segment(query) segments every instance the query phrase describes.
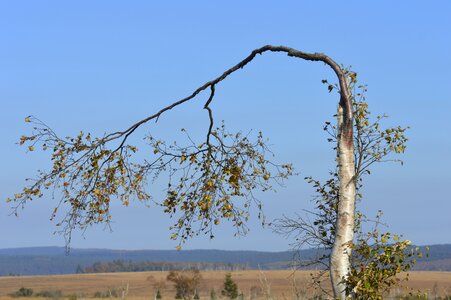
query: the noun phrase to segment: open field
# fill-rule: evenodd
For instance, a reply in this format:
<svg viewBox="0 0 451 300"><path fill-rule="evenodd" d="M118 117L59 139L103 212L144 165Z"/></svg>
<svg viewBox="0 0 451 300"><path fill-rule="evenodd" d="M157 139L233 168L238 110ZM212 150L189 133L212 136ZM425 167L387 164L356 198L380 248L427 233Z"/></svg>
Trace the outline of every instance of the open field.
<svg viewBox="0 0 451 300"><path fill-rule="evenodd" d="M138 272L136 273L75 274L71 275L39 276L0 277L0 300L11 299L7 296L22 287L31 288L36 292L61 290L63 295L79 295L79 298L92 298L96 292L119 291L128 287L128 299L153 299L155 282L165 282L166 286L161 289L164 299L173 299L175 291L171 283L166 281L167 272ZM284 270L259 272L261 271L236 271L232 273L232 277L246 297L245 299L250 299L252 289L255 297L257 290L259 298L263 299L265 289L276 299L292 299L295 293L292 272ZM441 295L451 294L451 272L412 272L406 285L416 290L419 289L425 292L437 292ZM226 272L214 271L201 272L203 279L200 289L201 299L210 299L210 290L214 289L219 297ZM311 271L297 271L294 276L298 291L305 291L309 296L314 295L308 286ZM398 292L404 295L404 290Z"/></svg>

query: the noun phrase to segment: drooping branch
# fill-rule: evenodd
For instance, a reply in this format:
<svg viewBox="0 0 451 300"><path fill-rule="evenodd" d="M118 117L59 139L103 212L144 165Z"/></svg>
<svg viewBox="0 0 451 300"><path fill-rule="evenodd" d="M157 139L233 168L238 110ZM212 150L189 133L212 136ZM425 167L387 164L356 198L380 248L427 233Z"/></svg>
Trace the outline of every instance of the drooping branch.
<svg viewBox="0 0 451 300"><path fill-rule="evenodd" d="M343 190L339 195L347 195L343 207L338 209L337 233L343 228L352 233L347 227L352 226L354 195L354 163L352 158L353 116L352 98L349 89L346 71L327 55L320 53L307 53L289 47L266 45L251 52L247 57L215 79L207 82L189 95L163 108L156 113L135 123L125 130L114 132L93 140L82 132L75 138L59 139L46 124L36 122L41 126L34 129L38 132L30 136L21 138L20 143L31 142L30 152L38 141L43 143L43 151L49 146L53 151L53 170L41 173L30 187L24 188L22 193L15 195L16 208L32 198L42 196L42 190L51 186L62 191L62 202L68 203L71 209L66 218L69 232L76 226L83 228L94 223L109 222L109 205L112 197L120 199L124 205L128 205L130 196L146 201L152 197L145 191L146 178L152 176L156 178L162 172L169 172L169 180L166 199L161 204L171 216L177 212L182 214L174 226L176 239L180 237L184 239L198 233L191 227L197 219L201 224L199 231L207 231L214 224L218 224L221 217L230 220L240 229L247 220L247 212L250 202L256 202L253 192L256 188L263 191L272 190L271 181L277 182L293 174L291 164L280 165L272 163L264 154L269 152L260 133L256 142L251 142L247 135L227 133L222 126L213 131L213 113L210 105L215 94L215 87L222 81L235 72L243 68L257 56L267 52L278 52L285 53L289 56L309 61L320 61L332 68L338 78L340 95L338 132L340 137L337 149L344 153L338 167L346 166L346 170L351 171L340 183ZM149 137L150 144L154 149L155 159L139 164L130 161L131 155L137 151L136 147L126 144L128 138L141 126L152 120L158 121L159 117L166 112L193 99L210 87L210 95L203 108L208 111L210 123L205 143L183 147L166 147L164 143ZM341 249L350 247L345 243L352 240L352 235L346 234L339 242ZM236 207L231 201L232 197L243 197L246 201L242 202L243 208ZM341 260L345 262L340 275L340 280L346 273L346 258L342 259L345 252L340 250ZM179 173L179 179L176 185L171 185L171 179ZM116 140L119 145L110 149L106 144Z"/></svg>
<svg viewBox="0 0 451 300"><path fill-rule="evenodd" d="M16 204L15 211L27 201L35 197L42 197L42 190L47 189L51 186L62 190L63 194L62 202L68 202L72 208L69 221L70 229L80 222L77 218L81 211L87 211L83 224L90 224L94 222L109 222L109 203L112 196L117 197L127 206L131 195L141 199L150 199L150 195L146 193L143 185L148 174L153 172L154 176L158 176L162 170L167 170L175 159L184 162L188 149L179 148L180 154L176 155L158 152L158 143L152 145L160 156L153 161L140 165L130 161L131 156L138 148L126 144L128 138L138 128L151 120L157 121L162 114L192 99L210 87L211 93L204 107L208 112L210 121L205 144L207 148L198 147L190 153L191 157L200 153L208 152L210 157L205 162L206 166L214 162L220 169L230 164L234 165L237 161L250 162L256 157L259 159L255 163L262 166L261 171L258 167L248 183L252 189L260 185L252 183L256 178L263 178L265 182L269 179L278 179L279 175L272 176L270 171L262 167L267 164L278 167L264 158L261 151L267 148L260 136L257 143L251 144L246 140L237 139L227 146L224 142L231 134L226 134L222 138L213 128L213 113L210 105L215 94L215 86L235 72L243 68L259 54L267 52L278 52L285 53L289 56L311 61L322 61L333 69L337 76L341 87L346 87L346 75L339 65L326 55L319 53L306 53L289 47L268 45L254 50L244 59L217 77L198 88L190 95L163 108L156 113L137 122L125 130L111 133L99 138L91 139L90 134L86 135L82 132L75 138L59 138L53 130L36 118L27 118L27 122L33 122L37 132L31 136L22 136L19 144L32 143L28 148L32 151L37 143L42 143L42 150L53 149L52 160L54 164L51 172L41 172L33 184L23 190L23 192L15 195L14 200ZM347 88L340 89L342 110L352 117L352 109L347 109ZM292 173L290 165L281 165L287 172L275 171L283 178ZM213 153L221 153L221 159L227 159L227 162L208 160L214 158ZM115 140L119 140L119 145L110 149L106 145ZM237 149L249 146L251 151L245 153ZM244 170L242 166L236 166L235 172L240 172ZM217 145L210 144L213 136ZM240 178L236 173L230 178ZM263 190L268 190L269 186L264 185ZM169 158L165 163L163 158Z"/></svg>

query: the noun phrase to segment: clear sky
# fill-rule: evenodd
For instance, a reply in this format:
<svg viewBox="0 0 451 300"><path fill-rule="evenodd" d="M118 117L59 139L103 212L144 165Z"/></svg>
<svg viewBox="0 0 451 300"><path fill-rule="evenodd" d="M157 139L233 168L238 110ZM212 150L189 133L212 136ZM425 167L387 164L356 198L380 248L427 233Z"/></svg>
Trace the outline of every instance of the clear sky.
<svg viewBox="0 0 451 300"><path fill-rule="evenodd" d="M451 243L451 199L449 191L451 184L451 34L451 1L226 1L18 1L0 1L0 128L2 140L0 151L0 197L4 199L21 189L27 177L33 177L37 169L49 167L49 157L39 152L29 153L15 144L21 135L29 133L30 129L23 121L25 116L33 115L43 120L63 136L76 134L80 130L100 134L121 129L184 96L244 58L253 49L266 44L285 45L309 52L323 52L358 72L360 81L369 85L368 101L374 114L389 114L388 125L410 126L407 153L402 157L406 165L384 164L375 166L372 175L367 178L361 209L371 215L381 208L392 232L400 233L417 244ZM324 180L334 163L334 155L322 130L323 122L332 119L337 103L337 95L329 94L321 79L333 79L331 71L321 63L304 62L278 54L266 54L219 86L213 107L216 120L224 119L230 130L261 130L270 140L278 162L292 162L301 175L292 179L276 193L261 195L268 220L311 208L312 191L302 178L310 174ZM113 233L101 227L89 228L84 237L77 231L70 246L125 249L172 249L177 244L169 239L170 220L156 207L147 208L134 202L129 208L113 205ZM53 234L56 225L48 220L54 204L49 195L28 205L18 218L9 216L10 209L3 199L0 203L0 248L33 246L64 245L63 237ZM184 248L287 250L290 241L262 227L253 217L248 236L237 238L227 222L219 226L214 240L203 237L190 240ZM185 127L202 137L208 125L207 112L201 109L207 95L201 95L199 99L167 114L156 124L148 125L137 132L137 141L148 131L170 140L180 138L179 129ZM163 188L157 184L152 188L157 193Z"/></svg>

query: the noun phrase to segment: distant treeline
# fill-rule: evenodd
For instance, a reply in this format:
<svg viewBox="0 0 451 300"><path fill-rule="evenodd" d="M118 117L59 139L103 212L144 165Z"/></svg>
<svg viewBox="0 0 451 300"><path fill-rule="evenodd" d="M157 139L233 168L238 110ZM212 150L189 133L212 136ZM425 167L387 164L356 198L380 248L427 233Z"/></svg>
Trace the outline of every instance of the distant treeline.
<svg viewBox="0 0 451 300"><path fill-rule="evenodd" d="M130 272L153 271L187 270L192 269L218 271L227 271L244 270L248 269L248 266L243 264L219 263L188 262L164 262L142 261L135 261L116 260L108 262L96 262L89 266L84 266L78 265L76 272L79 273L98 273L121 272Z"/></svg>
<svg viewBox="0 0 451 300"><path fill-rule="evenodd" d="M108 262L121 261L128 269L123 268L119 270L145 271L150 270L167 270L188 268L193 265L203 270L261 269L265 270L272 269L283 269L292 268L293 259L301 259L307 261L323 253L313 249L309 249L297 251L268 252L258 251L193 250L122 250L100 249L71 249L68 256L65 247L34 247L26 248L0 249L0 276L15 275L31 275L72 274L90 268L99 270L93 272L104 272L98 263L96 268L92 267L97 262L104 264ZM451 271L451 244L445 245L432 245L427 252L424 246L419 249L425 254L413 270L424 270ZM147 268L143 269L142 262L146 262ZM315 269L319 266L311 265L309 269ZM191 262L204 262L199 264Z"/></svg>

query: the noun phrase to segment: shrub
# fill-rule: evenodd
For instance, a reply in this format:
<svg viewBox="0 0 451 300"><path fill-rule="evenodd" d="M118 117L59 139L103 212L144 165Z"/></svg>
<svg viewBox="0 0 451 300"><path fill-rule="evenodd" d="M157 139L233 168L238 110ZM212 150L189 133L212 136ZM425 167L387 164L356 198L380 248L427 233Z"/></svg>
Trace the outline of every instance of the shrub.
<svg viewBox="0 0 451 300"><path fill-rule="evenodd" d="M263 292L261 287L257 286L251 286L250 291L250 299L253 300L254 300L262 296L263 296Z"/></svg>
<svg viewBox="0 0 451 300"><path fill-rule="evenodd" d="M213 287L210 292L210 300L215 300L217 299L217 295L215 290Z"/></svg>
<svg viewBox="0 0 451 300"><path fill-rule="evenodd" d="M176 271L170 271L167 277L167 280L173 282L176 288L176 292L175 299L190 299L197 293L197 289L202 279L202 277L198 269L192 269L194 270L180 272Z"/></svg>
<svg viewBox="0 0 451 300"><path fill-rule="evenodd" d="M57 299L62 297L62 292L59 290L53 290L49 291L41 291L36 293L35 295L36 297L51 298Z"/></svg>
<svg viewBox="0 0 451 300"><path fill-rule="evenodd" d="M105 291L98 291L94 293L94 298L117 298L118 296L118 292L115 290L109 290Z"/></svg>
<svg viewBox="0 0 451 300"><path fill-rule="evenodd" d="M21 287L19 290L9 295L12 297L31 297L33 294L34 293L32 289L30 288Z"/></svg>

